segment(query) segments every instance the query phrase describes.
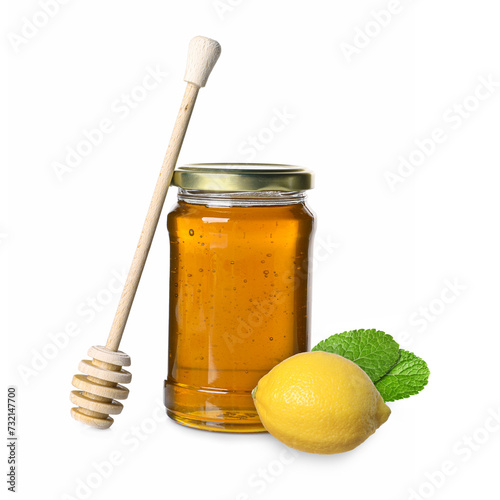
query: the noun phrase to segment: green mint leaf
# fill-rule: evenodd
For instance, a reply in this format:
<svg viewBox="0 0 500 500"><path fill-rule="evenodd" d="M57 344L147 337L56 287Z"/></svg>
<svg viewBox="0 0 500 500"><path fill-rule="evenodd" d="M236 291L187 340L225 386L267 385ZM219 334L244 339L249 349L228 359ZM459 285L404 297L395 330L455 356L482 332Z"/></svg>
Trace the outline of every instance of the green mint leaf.
<svg viewBox="0 0 500 500"><path fill-rule="evenodd" d="M390 402L409 397L418 393L424 388L428 381L430 371L425 361L408 351L401 349L401 355L398 363L383 377L379 381L374 384L385 402Z"/></svg>
<svg viewBox="0 0 500 500"><path fill-rule="evenodd" d="M395 366L398 361L400 354L399 344L389 335L383 332L372 329L365 330L361 329L336 334L321 342L314 347L311 351L324 351L340 355L356 363L359 367L363 369L374 383L379 380Z"/></svg>

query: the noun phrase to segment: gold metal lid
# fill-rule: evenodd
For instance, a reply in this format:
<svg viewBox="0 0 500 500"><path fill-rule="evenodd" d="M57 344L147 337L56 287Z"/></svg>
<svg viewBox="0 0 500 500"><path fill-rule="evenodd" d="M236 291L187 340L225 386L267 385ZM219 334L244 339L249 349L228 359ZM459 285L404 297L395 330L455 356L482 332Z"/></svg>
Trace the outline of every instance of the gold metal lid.
<svg viewBox="0 0 500 500"><path fill-rule="evenodd" d="M238 163L208 163L206 164L193 164L185 165L175 170L172 181L173 185L184 189L223 192L283 191L299 191L311 189L313 185L313 175L311 171L298 166L274 164Z"/></svg>

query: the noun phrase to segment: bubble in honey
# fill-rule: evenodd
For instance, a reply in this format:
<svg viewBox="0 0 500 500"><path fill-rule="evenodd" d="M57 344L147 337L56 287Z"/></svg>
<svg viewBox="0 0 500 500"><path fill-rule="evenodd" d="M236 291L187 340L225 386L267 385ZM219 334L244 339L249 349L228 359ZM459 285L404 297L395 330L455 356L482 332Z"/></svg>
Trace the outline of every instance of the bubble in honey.
<svg viewBox="0 0 500 500"><path fill-rule="evenodd" d="M230 261L230 264L234 265L232 264L236 263L234 261Z"/></svg>
<svg viewBox="0 0 500 500"><path fill-rule="evenodd" d="M199 272L203 272L203 268L201 268L200 267Z"/></svg>
<svg viewBox="0 0 500 500"><path fill-rule="evenodd" d="M194 235L194 230L192 229L189 230L189 235L192 236Z"/></svg>
<svg viewBox="0 0 500 500"><path fill-rule="evenodd" d="M267 255L267 257L272 257L272 255L273 254L269 253L265 255Z"/></svg>
<svg viewBox="0 0 500 500"><path fill-rule="evenodd" d="M269 337L269 340L272 341L275 339L273 337Z"/></svg>

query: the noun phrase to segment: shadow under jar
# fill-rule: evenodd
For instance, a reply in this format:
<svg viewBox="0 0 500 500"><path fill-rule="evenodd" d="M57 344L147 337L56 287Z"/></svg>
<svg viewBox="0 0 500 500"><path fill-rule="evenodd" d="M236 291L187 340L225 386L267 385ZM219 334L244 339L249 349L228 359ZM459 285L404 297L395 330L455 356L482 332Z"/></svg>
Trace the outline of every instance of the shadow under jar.
<svg viewBox="0 0 500 500"><path fill-rule="evenodd" d="M286 358L309 349L310 300L311 296L311 259L314 218L306 203L306 191L312 187L312 173L302 168L284 165L242 164L199 164L184 166L175 171L172 184L179 187L178 203L169 214L167 223L170 237L170 286L168 378L165 383L165 403L168 415L178 423L195 428L226 432L265 432L254 406L251 393L261 377Z"/></svg>

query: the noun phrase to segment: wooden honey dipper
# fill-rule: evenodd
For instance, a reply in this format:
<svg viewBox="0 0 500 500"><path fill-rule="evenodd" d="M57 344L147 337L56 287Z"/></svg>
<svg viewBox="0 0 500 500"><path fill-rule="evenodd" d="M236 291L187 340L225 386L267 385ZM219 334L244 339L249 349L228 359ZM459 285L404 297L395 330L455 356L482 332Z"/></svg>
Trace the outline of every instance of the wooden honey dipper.
<svg viewBox="0 0 500 500"><path fill-rule="evenodd" d="M129 390L121 384L131 382L131 374L122 367L130 365L130 357L118 349L153 238L194 106L200 88L205 86L209 76L221 53L221 48L218 42L201 36L192 39L189 45L187 65L184 79L187 83L186 89L162 166L137 247L105 347L101 346L92 346L87 353L93 360L82 360L79 365L79 370L84 373L73 376L72 384L79 390L71 392L70 399L77 407L71 408L71 414L75 419L88 425L102 429L109 428L114 422L110 415L120 414L124 406L115 399L127 399Z"/></svg>

